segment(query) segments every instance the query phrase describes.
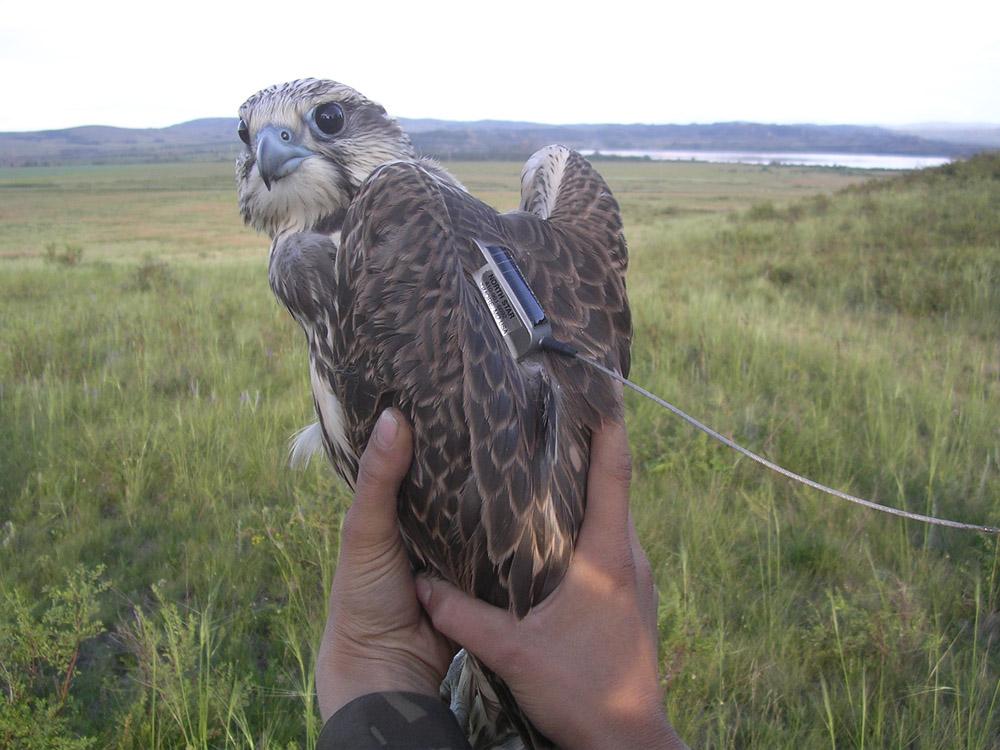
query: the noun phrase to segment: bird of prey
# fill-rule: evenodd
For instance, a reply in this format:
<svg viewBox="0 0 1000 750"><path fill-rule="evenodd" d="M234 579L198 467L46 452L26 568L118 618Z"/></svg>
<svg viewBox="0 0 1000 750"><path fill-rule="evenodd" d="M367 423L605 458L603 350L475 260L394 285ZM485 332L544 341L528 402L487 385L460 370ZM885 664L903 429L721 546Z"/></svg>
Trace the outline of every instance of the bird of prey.
<svg viewBox="0 0 1000 750"><path fill-rule="evenodd" d="M383 108L348 86L328 80L306 79L265 88L240 107L239 135L245 145L236 163L239 203L244 221L271 236L268 279L274 293L304 330L308 346L309 373L318 421L298 434L292 447L293 458L324 449L342 479L354 487L360 455L380 413L390 405L401 410L414 428L414 458L397 500L400 529L415 568L428 570L476 596L522 617L553 590L565 574L583 517L591 432L605 419L620 417L620 396L607 376L543 350L517 359L508 348L472 276L485 263L476 243L507 248L544 310L555 337L611 369L627 376L630 359L631 323L625 284L627 253L619 208L604 179L578 153L557 145L537 151L522 168L520 209L502 214L478 200L436 162L418 157L407 135ZM474 716L464 717L475 747L484 747L516 729L527 747L551 746L518 711L508 688L473 657L466 660L464 679L457 681Z"/></svg>

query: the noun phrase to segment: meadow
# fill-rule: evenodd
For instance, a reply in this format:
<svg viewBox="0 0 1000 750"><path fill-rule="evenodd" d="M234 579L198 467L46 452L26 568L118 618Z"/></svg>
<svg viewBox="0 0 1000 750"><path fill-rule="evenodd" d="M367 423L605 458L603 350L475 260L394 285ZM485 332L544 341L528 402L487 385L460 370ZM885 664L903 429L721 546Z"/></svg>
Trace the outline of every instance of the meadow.
<svg viewBox="0 0 1000 750"><path fill-rule="evenodd" d="M351 497L320 461L300 472L286 467L286 438L312 418L302 334L266 289L266 240L241 226L229 164L0 169L0 748L309 748L318 736L313 664L337 552L338 528ZM974 522L1000 525L1000 157L993 156L899 177L829 169L599 162L622 205L631 254L630 289L635 327L633 379L751 448L816 480L898 507ZM631 394L626 399L635 466L632 509L660 589L659 622L667 711L692 748L1000 748L1000 541L986 535L928 527L847 505L767 473ZM475 194L504 210L516 206L519 164L458 163L449 165Z"/></svg>

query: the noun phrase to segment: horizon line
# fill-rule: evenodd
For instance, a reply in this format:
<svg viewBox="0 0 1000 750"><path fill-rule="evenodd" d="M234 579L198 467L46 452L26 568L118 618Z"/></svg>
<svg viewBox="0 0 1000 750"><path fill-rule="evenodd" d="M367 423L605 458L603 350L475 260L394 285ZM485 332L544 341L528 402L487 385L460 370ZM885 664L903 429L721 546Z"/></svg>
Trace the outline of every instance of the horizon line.
<svg viewBox="0 0 1000 750"><path fill-rule="evenodd" d="M489 118L469 119L452 119L437 117L420 117L396 116L396 121L429 121L460 124L501 123L547 127L665 126L727 125L731 124L770 125L786 127L803 126L836 127L871 127L892 130L909 129L957 129L962 128L985 129L1000 129L1000 123L938 120L919 122L893 123L833 121L775 121L736 119L659 122L644 121L620 122L564 122L556 123L530 120ZM163 130L208 120L239 120L234 115L197 117L161 126L132 126L101 123L90 123L60 127L48 127L28 129L0 130L0 134L9 135L55 132L91 128L105 128L123 130Z"/></svg>

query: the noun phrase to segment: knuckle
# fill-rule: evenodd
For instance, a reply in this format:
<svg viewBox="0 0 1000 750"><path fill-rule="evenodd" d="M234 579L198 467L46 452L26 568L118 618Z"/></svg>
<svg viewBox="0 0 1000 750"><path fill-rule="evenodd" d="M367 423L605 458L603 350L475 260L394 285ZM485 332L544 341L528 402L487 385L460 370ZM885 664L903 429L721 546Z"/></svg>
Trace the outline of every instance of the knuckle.
<svg viewBox="0 0 1000 750"><path fill-rule="evenodd" d="M608 472L613 479L619 483L627 487L631 484L633 469L630 451L625 447L621 452L617 453L613 458L608 468Z"/></svg>
<svg viewBox="0 0 1000 750"><path fill-rule="evenodd" d="M635 560L630 547L627 543L627 538L609 545L603 556L603 572L614 584L617 589L628 588L635 585L637 578L637 569Z"/></svg>
<svg viewBox="0 0 1000 750"><path fill-rule="evenodd" d="M356 510L356 506L352 505L345 514L341 523L341 544L348 547L357 541L359 536L362 531L362 527Z"/></svg>
<svg viewBox="0 0 1000 750"><path fill-rule="evenodd" d="M378 457L373 455L370 449L363 454L362 459L359 465L356 485L359 493L371 488L376 488L380 486L384 483L383 479L385 471L384 462Z"/></svg>
<svg viewBox="0 0 1000 750"><path fill-rule="evenodd" d="M651 586L653 582L653 574L652 567L648 558L643 552L638 555L633 555L635 569L638 582L642 586Z"/></svg>
<svg viewBox="0 0 1000 750"><path fill-rule="evenodd" d="M424 606L435 627L442 628L451 632L459 621L461 617L461 602L439 581L435 581L431 586L428 598Z"/></svg>
<svg viewBox="0 0 1000 750"><path fill-rule="evenodd" d="M423 605L425 610L436 627L449 623L453 617L453 608L446 595L436 583L432 583L426 600Z"/></svg>
<svg viewBox="0 0 1000 750"><path fill-rule="evenodd" d="M637 570L638 570L636 562L630 550L627 549L622 551L619 555L615 565L615 570L620 581L627 583L631 583L637 580L638 576Z"/></svg>

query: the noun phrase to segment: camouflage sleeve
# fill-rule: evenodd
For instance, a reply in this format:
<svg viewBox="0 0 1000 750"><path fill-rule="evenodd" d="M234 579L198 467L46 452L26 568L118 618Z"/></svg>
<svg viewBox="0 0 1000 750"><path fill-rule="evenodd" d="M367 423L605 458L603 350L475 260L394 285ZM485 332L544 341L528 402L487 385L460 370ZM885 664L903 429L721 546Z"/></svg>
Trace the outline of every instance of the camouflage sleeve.
<svg viewBox="0 0 1000 750"><path fill-rule="evenodd" d="M468 742L448 706L435 697L407 692L386 692L369 694L356 699L341 708L326 722L315 750L471 750Z"/></svg>

